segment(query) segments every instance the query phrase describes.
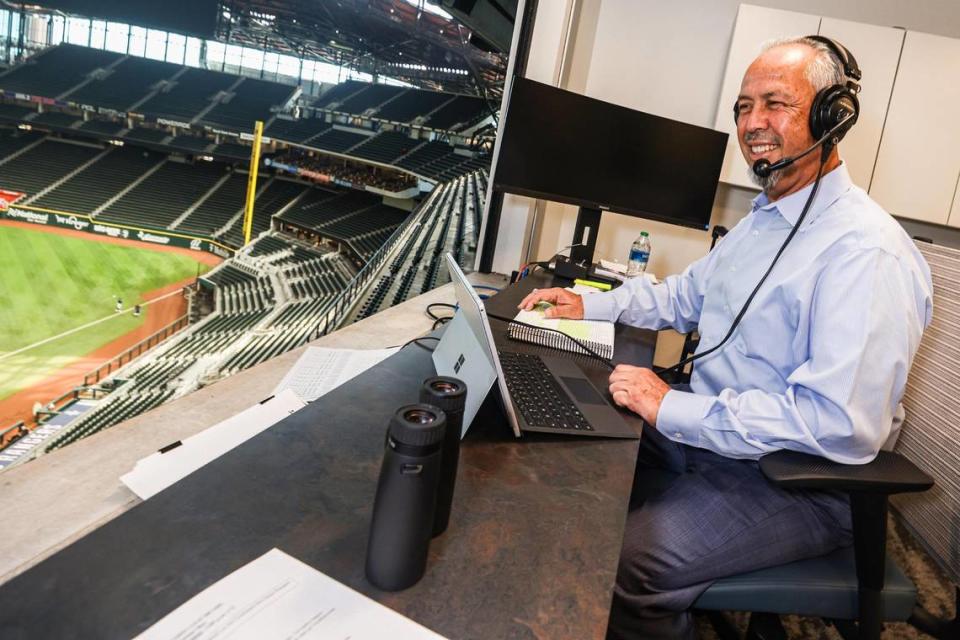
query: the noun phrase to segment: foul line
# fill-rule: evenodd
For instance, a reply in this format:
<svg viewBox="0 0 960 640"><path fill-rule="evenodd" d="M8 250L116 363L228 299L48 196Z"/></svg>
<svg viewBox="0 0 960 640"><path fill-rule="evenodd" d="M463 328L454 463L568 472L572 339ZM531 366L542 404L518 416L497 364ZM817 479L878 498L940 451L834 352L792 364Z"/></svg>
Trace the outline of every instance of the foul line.
<svg viewBox="0 0 960 640"><path fill-rule="evenodd" d="M43 340L10 352L0 355L0 362L13 356L57 340L77 332L118 317L123 314L132 313L133 309L129 308L119 313L114 313L110 315ZM143 307L172 296L181 294L181 290L175 290L139 304Z"/></svg>

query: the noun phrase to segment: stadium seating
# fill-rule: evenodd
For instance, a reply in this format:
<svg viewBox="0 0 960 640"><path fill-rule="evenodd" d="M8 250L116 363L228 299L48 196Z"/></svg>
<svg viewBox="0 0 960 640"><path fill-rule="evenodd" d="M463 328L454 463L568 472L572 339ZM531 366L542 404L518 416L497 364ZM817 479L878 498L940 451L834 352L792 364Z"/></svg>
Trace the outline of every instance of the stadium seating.
<svg viewBox="0 0 960 640"><path fill-rule="evenodd" d="M225 172L225 168L217 163L204 163L190 164L168 161L97 215L99 219L115 222L157 228L165 228L215 185Z"/></svg>
<svg viewBox="0 0 960 640"><path fill-rule="evenodd" d="M270 113L271 107L285 104L292 96L294 88L286 85L248 78L244 78L232 91L233 95L227 100L219 104L201 118L202 123L245 131L252 131L256 120L263 119Z"/></svg>
<svg viewBox="0 0 960 640"><path fill-rule="evenodd" d="M38 132L28 131L23 131L15 129L0 129L0 166L4 163L8 157L25 149L42 138L42 134ZM0 168L0 176L3 176L3 170ZM0 184L4 180L0 177Z"/></svg>
<svg viewBox="0 0 960 640"><path fill-rule="evenodd" d="M265 128L265 135L277 139L301 144L305 144L313 138L329 130L333 126L320 119L314 118L307 118L295 120L277 117Z"/></svg>
<svg viewBox="0 0 960 640"><path fill-rule="evenodd" d="M90 81L67 94L66 100L77 103L98 106L125 112L142 99L147 96L153 86L161 80L170 78L183 67L169 63L131 56L110 69L104 77Z"/></svg>
<svg viewBox="0 0 960 640"><path fill-rule="evenodd" d="M469 127L479 122L489 115L489 110L482 99L466 96L458 96L455 100L445 105L430 116L425 124L436 129L458 131Z"/></svg>
<svg viewBox="0 0 960 640"><path fill-rule="evenodd" d="M306 228L318 230L327 225L344 217L352 215L375 206L381 201L380 197L373 194L359 191L335 192L317 190L297 203L294 207L280 215L280 219Z"/></svg>
<svg viewBox="0 0 960 640"><path fill-rule="evenodd" d="M212 155L225 159L249 161L252 150L252 145L248 146L233 142L227 142L216 145L212 151Z"/></svg>
<svg viewBox="0 0 960 640"><path fill-rule="evenodd" d="M70 425L69 429L51 441L44 449L47 453L110 427L158 406L169 399L174 395L174 390L161 389L146 392L119 396L114 400L110 399L86 413L75 423Z"/></svg>
<svg viewBox="0 0 960 640"><path fill-rule="evenodd" d="M89 120L78 127L79 131L108 136L118 136L125 128L125 124L118 122L103 120Z"/></svg>
<svg viewBox="0 0 960 640"><path fill-rule="evenodd" d="M66 92L82 82L89 73L95 69L106 66L118 60L123 56L116 53L84 47L65 44L44 51L0 76L0 89L32 95L55 98Z"/></svg>
<svg viewBox="0 0 960 640"><path fill-rule="evenodd" d="M160 129L153 129L138 127L131 130L124 135L124 139L138 142L158 145L171 136L169 133Z"/></svg>
<svg viewBox="0 0 960 640"><path fill-rule="evenodd" d="M177 135L168 140L166 145L174 149L184 151L188 153L206 153L209 147L213 146L213 142L208 138L189 135Z"/></svg>
<svg viewBox="0 0 960 640"><path fill-rule="evenodd" d="M0 103L0 121L6 121L19 122L25 119L29 114L37 112L35 108L14 104Z"/></svg>
<svg viewBox="0 0 960 640"><path fill-rule="evenodd" d="M381 204L365 209L351 215L342 217L318 228L321 233L345 241L350 242L357 238L365 237L373 233L382 233L386 231L391 231L404 222L407 216L408 212Z"/></svg>
<svg viewBox="0 0 960 640"><path fill-rule="evenodd" d="M328 108L332 105L338 104L347 98L369 86L369 83L352 80L349 80L342 83L336 84L320 96L314 102L314 106L318 108Z"/></svg>
<svg viewBox="0 0 960 640"><path fill-rule="evenodd" d="M80 124L82 120L79 116L61 112L48 111L38 114L31 120L31 124L38 125L55 130L69 130Z"/></svg>
<svg viewBox="0 0 960 640"><path fill-rule="evenodd" d="M361 303L352 312L352 319L361 319L374 314L386 306L391 306L448 281L448 276L442 268L442 255L449 251L462 264L471 264L473 256L467 249L475 247L479 229L477 211L484 192L486 177L482 170L473 174L461 176L451 182L438 185L427 200L422 203L413 217L421 223L406 239L397 251L393 259L382 267L375 286L370 289Z"/></svg>
<svg viewBox="0 0 960 640"><path fill-rule="evenodd" d="M382 132L359 145L350 151L350 155L389 164L409 152L420 143L401 132L391 131L389 132Z"/></svg>
<svg viewBox="0 0 960 640"><path fill-rule="evenodd" d="M379 106L405 90L401 87L383 84L369 84L365 89L351 96L339 104L336 110L338 111L360 115L368 110Z"/></svg>
<svg viewBox="0 0 960 640"><path fill-rule="evenodd" d="M245 200L248 178L248 174L234 173L176 226L177 230L203 235L211 236L242 211ZM266 179L260 178L258 184L262 186Z"/></svg>
<svg viewBox="0 0 960 640"><path fill-rule="evenodd" d="M375 116L382 119L406 123L410 122L419 117L430 113L449 101L456 98L450 94L414 89L408 89L407 91L378 110Z"/></svg>
<svg viewBox="0 0 960 640"><path fill-rule="evenodd" d="M429 164L452 153L452 147L448 144L442 142L432 141L421 145L406 156L398 160L396 163L400 167L416 171L421 167Z"/></svg>
<svg viewBox="0 0 960 640"><path fill-rule="evenodd" d="M18 155L13 159L0 165L0 188L23 192L29 195L36 195L44 189L73 172L102 152L103 149L48 139Z"/></svg>
<svg viewBox="0 0 960 640"><path fill-rule="evenodd" d="M255 201L252 229L252 237L256 237L261 233L269 229L272 216L309 189L306 185L284 179L274 178L258 195ZM217 237L224 242L235 247L240 247L243 243L242 217L239 217L230 227L227 231Z"/></svg>
<svg viewBox="0 0 960 640"><path fill-rule="evenodd" d="M189 68L138 108L138 112L151 114L179 121L190 122L204 110L211 105L210 101L217 92L226 90L239 80L236 76L199 69Z"/></svg>
<svg viewBox="0 0 960 640"><path fill-rule="evenodd" d="M310 146L317 148L340 153L344 153L351 148L369 139L370 136L363 134L335 128L332 128L321 135L314 138L310 141Z"/></svg>
<svg viewBox="0 0 960 640"><path fill-rule="evenodd" d="M117 194L150 169L162 161L162 155L131 147L114 148L114 150L30 204L35 206L77 213L90 214Z"/></svg>

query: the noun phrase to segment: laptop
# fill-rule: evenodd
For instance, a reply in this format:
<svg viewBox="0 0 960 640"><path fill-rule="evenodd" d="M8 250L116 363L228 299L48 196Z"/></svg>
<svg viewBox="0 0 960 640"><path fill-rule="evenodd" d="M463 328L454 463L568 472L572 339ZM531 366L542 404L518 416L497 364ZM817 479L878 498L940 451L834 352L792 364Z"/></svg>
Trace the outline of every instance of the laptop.
<svg viewBox="0 0 960 640"><path fill-rule="evenodd" d="M461 437L465 434L488 392L496 381L504 411L515 436L520 437L523 432L541 432L565 435L626 438L637 439L638 435L608 400L605 391L598 390L570 357L536 355L510 349L508 344L497 350L484 305L451 254L447 252L445 259L455 290L458 309L433 353L433 361L438 374L456 377L464 381L468 389Z"/></svg>

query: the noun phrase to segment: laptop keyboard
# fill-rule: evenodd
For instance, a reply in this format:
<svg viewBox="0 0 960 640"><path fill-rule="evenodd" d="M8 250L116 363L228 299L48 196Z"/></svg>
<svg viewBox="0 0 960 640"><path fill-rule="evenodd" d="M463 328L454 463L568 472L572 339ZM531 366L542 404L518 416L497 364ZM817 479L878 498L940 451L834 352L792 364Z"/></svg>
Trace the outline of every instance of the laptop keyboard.
<svg viewBox="0 0 960 640"><path fill-rule="evenodd" d="M498 352L508 389L514 404L519 410L530 427L589 431L593 430L580 411L550 372L540 357L534 355L511 352Z"/></svg>

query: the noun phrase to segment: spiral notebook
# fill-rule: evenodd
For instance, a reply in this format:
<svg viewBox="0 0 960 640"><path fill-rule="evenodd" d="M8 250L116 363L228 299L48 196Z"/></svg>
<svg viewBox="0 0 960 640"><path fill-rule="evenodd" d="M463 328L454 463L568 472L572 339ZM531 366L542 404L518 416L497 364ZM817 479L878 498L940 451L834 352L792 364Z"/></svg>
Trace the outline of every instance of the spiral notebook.
<svg viewBox="0 0 960 640"><path fill-rule="evenodd" d="M614 324L606 321L555 319L544 318L544 311L550 305L537 305L532 311L520 311L508 328L509 338L576 353L589 353L570 338L576 339L604 358L612 359L614 350ZM520 322L533 327L516 324ZM554 331L546 331L541 329L551 329ZM556 330L566 335L559 335Z"/></svg>

